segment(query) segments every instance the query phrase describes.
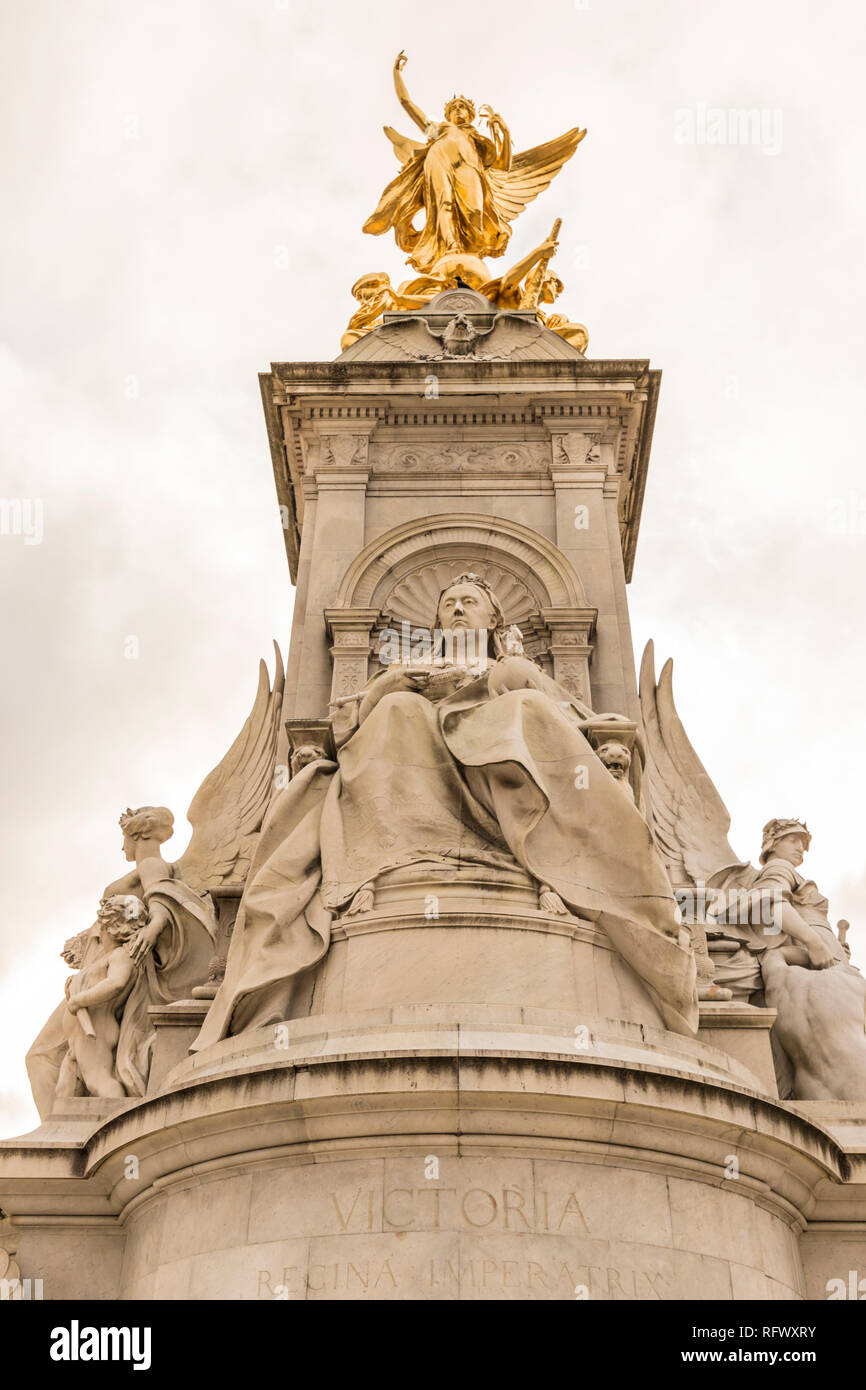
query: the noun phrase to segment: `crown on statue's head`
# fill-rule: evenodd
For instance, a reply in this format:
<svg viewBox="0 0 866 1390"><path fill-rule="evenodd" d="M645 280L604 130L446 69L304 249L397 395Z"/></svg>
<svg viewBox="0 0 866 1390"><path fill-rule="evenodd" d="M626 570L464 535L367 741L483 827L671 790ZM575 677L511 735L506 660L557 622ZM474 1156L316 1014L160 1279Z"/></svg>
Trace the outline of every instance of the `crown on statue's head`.
<svg viewBox="0 0 866 1390"><path fill-rule="evenodd" d="M454 94L450 100L446 103L445 110L446 120L449 116L449 112L456 104L462 104L468 109L472 121L476 120L476 110L474 102L463 94Z"/></svg>

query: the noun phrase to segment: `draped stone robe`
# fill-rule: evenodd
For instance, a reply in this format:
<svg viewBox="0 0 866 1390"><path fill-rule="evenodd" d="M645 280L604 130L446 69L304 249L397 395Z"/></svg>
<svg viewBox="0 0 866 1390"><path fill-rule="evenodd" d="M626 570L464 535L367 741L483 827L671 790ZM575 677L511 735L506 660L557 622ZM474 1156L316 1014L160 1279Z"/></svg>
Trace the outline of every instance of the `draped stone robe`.
<svg viewBox="0 0 866 1390"><path fill-rule="evenodd" d="M518 864L537 880L551 886L577 915L597 922L642 980L670 1029L692 1035L698 1026L694 955L679 943L675 906L666 872L644 819L600 762L577 723L575 701L526 658L510 656L491 662L486 672L438 703L410 691L385 694L361 723L356 701L335 720L339 762L320 760L307 766L273 799L265 819L230 946L225 978L194 1047L200 1050L225 1036L284 1019L296 976L317 964L329 947L331 920L363 884L405 865Z"/></svg>

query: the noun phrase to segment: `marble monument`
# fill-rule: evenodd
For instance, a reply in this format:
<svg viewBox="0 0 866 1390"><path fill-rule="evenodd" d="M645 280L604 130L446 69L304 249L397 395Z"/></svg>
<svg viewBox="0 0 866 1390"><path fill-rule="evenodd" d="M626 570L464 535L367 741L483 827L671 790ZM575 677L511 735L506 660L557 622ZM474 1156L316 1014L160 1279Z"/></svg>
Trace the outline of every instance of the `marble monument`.
<svg viewBox="0 0 866 1390"><path fill-rule="evenodd" d="M669 661L657 681L651 644L636 678L627 608L661 377L645 358L589 360L586 327L549 309L565 288L552 269L561 228L503 270L515 220L575 155L587 132L580 128L519 154L503 116L456 94L433 120L409 97L402 52L392 68L396 96L421 138L387 130L400 166L363 230L394 237L414 275L396 287L381 269L361 276L335 361L274 363L260 383L295 606L286 667L261 668L253 711L188 808L193 839L177 861L163 856L174 818L162 805L125 809L117 841L130 869L94 893L95 921L59 948L73 973L27 1056L41 1127L0 1144L0 1267L8 1297L27 1280L41 1280L45 1298L483 1300L823 1299L866 1260L866 985L818 887L800 872L811 838L804 820L769 819L755 863L739 860L728 842L730 816L677 715Z"/></svg>

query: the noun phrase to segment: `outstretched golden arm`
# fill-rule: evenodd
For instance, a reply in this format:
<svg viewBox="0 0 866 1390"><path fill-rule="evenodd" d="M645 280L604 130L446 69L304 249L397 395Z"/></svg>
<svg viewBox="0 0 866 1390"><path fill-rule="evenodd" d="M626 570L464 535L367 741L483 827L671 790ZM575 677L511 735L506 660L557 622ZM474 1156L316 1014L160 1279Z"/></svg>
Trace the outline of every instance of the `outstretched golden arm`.
<svg viewBox="0 0 866 1390"><path fill-rule="evenodd" d="M395 91L400 104L413 121L425 135L430 123L424 112L410 98L402 73L407 61L406 53L401 50L394 63L393 72Z"/></svg>

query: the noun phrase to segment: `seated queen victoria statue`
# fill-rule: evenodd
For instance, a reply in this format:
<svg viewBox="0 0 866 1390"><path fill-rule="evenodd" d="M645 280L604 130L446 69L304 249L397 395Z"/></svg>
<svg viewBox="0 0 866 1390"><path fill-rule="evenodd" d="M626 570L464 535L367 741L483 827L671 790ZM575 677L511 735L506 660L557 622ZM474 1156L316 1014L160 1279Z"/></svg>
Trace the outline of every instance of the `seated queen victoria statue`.
<svg viewBox="0 0 866 1390"><path fill-rule="evenodd" d="M410 866L431 877L464 866L521 871L538 885L544 905L597 925L642 981L669 1029L691 1035L697 1027L695 960L682 930L666 872L643 816L596 754L587 737L595 718L609 725L613 715L596 716L524 655L519 630L507 627L499 601L483 579L463 573L440 593L431 644L418 662L393 663L374 675L357 694L339 703L332 717L337 762L321 757L307 763L271 802L250 870L221 986L194 1048L201 1049L225 1037L287 1018L295 980L325 957L335 917L370 911L378 881Z"/></svg>

